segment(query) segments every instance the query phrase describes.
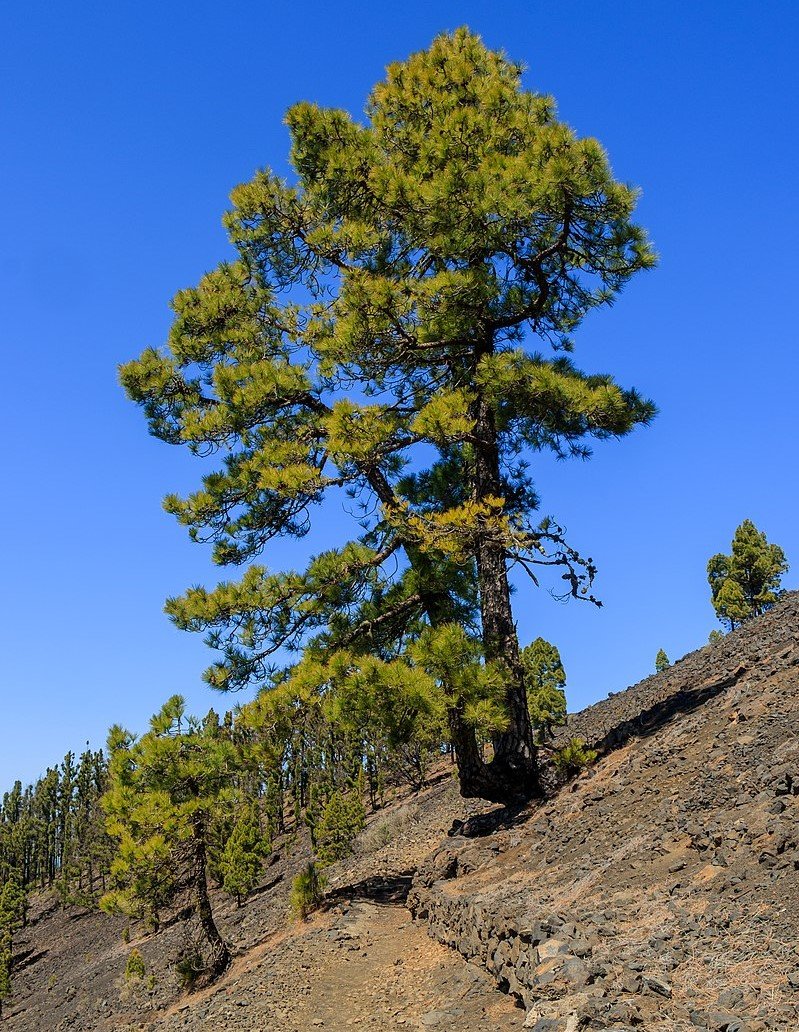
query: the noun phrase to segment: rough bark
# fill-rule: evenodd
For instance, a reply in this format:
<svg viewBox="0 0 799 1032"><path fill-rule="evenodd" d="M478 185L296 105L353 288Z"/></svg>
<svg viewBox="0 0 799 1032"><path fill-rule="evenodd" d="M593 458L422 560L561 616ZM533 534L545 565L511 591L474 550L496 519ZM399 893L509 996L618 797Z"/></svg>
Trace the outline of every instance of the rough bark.
<svg viewBox="0 0 799 1032"><path fill-rule="evenodd" d="M227 944L219 932L214 920L208 889L207 874L207 861L205 841L205 825L202 817L198 816L194 823L193 836L193 864L192 877L194 897L194 908L203 935L209 949L209 956L204 973L203 982L210 983L225 971L231 960L231 954Z"/></svg>
<svg viewBox="0 0 799 1032"><path fill-rule="evenodd" d="M494 757L489 766L493 778L504 785L509 798L530 797L540 794L537 757L527 703L526 691L511 603L506 553L503 545L487 535L478 541L476 556L485 659L503 664L507 672L508 680L505 702L508 719L507 729L493 735ZM475 402L474 495L476 500L502 496L498 440L493 410L485 398L479 396Z"/></svg>

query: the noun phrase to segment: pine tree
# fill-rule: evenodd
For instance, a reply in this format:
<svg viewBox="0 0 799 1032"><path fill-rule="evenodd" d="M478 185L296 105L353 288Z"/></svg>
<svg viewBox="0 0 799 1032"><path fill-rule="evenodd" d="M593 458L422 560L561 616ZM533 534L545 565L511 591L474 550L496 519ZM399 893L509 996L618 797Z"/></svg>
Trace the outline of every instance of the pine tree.
<svg viewBox="0 0 799 1032"><path fill-rule="evenodd" d="M342 793L335 790L323 809L315 830L318 857L323 866L342 859L351 853L354 839L364 826L365 814L362 802L356 792Z"/></svg>
<svg viewBox="0 0 799 1032"><path fill-rule="evenodd" d="M522 90L519 67L462 28L396 66L370 95L366 122L303 102L287 113L296 181L290 185L266 169L235 190L225 223L238 257L176 296L168 352L150 349L120 372L125 391L145 410L153 435L221 462L189 497L168 496L166 505L196 540L213 542L216 563L248 566L240 580L168 600L167 611L181 628L202 631L223 656L206 674L222 690L267 681L272 656L284 649L299 651L320 634L327 648L395 649L421 621L435 628L477 617L484 659L504 670L503 721L493 729L494 759L486 766L457 694L447 701L447 726L456 750L462 794L504 800L538 791L536 756L510 596L508 564L516 564L536 580L538 566L561 567L567 593L588 599L595 566L567 544L557 523L540 517L526 457L539 450L586 457L591 439L619 438L652 418L654 406L606 375L582 373L568 358L572 334L589 310L608 303L636 271L654 264L644 233L632 221L636 191L614 180L600 144L577 136L556 117L552 99ZM363 504L362 534L314 558L304 571L274 573L253 562L275 538L306 534L321 501L345 489Z"/></svg>
<svg viewBox="0 0 799 1032"><path fill-rule="evenodd" d="M15 878L8 878L0 889L0 1017L2 1017L2 1002L11 995L11 973L13 957L13 933L24 925L27 908L27 902L24 890L20 886Z"/></svg>
<svg viewBox="0 0 799 1032"><path fill-rule="evenodd" d="M5 881L0 889L0 926L12 932L25 925L25 917L27 906L26 894L15 877L11 877Z"/></svg>
<svg viewBox="0 0 799 1032"><path fill-rule="evenodd" d="M237 905L241 906L243 898L257 885L263 865L264 857L268 855L270 848L269 840L263 833L255 806L251 804L242 809L235 821L219 860L219 869L223 890L236 897Z"/></svg>
<svg viewBox="0 0 799 1032"><path fill-rule="evenodd" d="M199 928L204 957L203 979L208 982L221 973L230 962L230 952L214 921L208 886L208 843L215 809L227 802L236 758L232 746L218 728L204 727L194 719L186 719L184 699L177 695L170 698L151 720L151 730L138 740L116 726L109 734L110 784L103 801L108 830L118 843L118 852L110 868L114 889L101 899L103 909L149 917L157 928L161 912L184 893Z"/></svg>
<svg viewBox="0 0 799 1032"><path fill-rule="evenodd" d="M656 673L660 673L668 669L671 664L666 652L661 648L656 655L655 666Z"/></svg>
<svg viewBox="0 0 799 1032"><path fill-rule="evenodd" d="M735 531L730 555L716 554L708 561L707 570L713 606L720 621L731 629L753 616L761 615L773 606L780 594L781 577L789 568L783 551L778 545L769 543L764 533L759 531L749 519L743 521Z"/></svg>
<svg viewBox="0 0 799 1032"><path fill-rule="evenodd" d="M0 1019L2 1018L3 1004L11 995L12 989L11 975L12 959L12 951L11 938L10 934L0 930Z"/></svg>
<svg viewBox="0 0 799 1032"><path fill-rule="evenodd" d="M522 650L521 659L524 671L530 717L533 725L543 737L550 735L553 727L564 723L566 717L565 674L559 651L555 646L540 637Z"/></svg>

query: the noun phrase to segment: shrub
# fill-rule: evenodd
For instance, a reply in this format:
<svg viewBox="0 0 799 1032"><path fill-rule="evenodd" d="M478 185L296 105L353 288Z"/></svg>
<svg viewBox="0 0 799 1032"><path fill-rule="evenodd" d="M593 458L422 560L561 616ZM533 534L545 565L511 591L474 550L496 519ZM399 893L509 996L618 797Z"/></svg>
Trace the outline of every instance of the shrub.
<svg viewBox="0 0 799 1032"><path fill-rule="evenodd" d="M143 979L146 973L146 969L144 960L139 950L134 947L131 951L127 960L124 975L125 982L138 981Z"/></svg>
<svg viewBox="0 0 799 1032"><path fill-rule="evenodd" d="M293 881L290 897L291 910L297 918L304 920L310 912L317 908L322 901L326 884L326 879L317 869L313 862L309 862L302 872L296 876Z"/></svg>
<svg viewBox="0 0 799 1032"><path fill-rule="evenodd" d="M191 991L194 987L200 976L206 969L201 954L197 951L184 954L175 964L175 970L181 989Z"/></svg>
<svg viewBox="0 0 799 1032"><path fill-rule="evenodd" d="M563 774L568 776L575 775L592 764L597 758L597 752L587 747L585 741L580 738L573 738L565 745L556 751L554 755L554 763L558 770Z"/></svg>

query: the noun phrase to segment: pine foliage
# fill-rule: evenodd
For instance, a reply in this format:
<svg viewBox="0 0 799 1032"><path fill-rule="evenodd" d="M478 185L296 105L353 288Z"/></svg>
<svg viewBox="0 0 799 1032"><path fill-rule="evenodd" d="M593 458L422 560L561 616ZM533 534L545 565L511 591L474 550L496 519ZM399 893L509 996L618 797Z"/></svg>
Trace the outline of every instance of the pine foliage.
<svg viewBox="0 0 799 1032"><path fill-rule="evenodd" d="M365 824L365 812L362 800L356 793L342 793L336 790L331 796L323 810L315 830L318 857L322 866L326 866L344 858L352 852L353 841Z"/></svg>
<svg viewBox="0 0 799 1032"><path fill-rule="evenodd" d="M772 607L779 597L782 576L789 568L783 550L778 545L769 543L765 534L757 529L750 519L743 521L735 531L730 555L716 554L708 561L707 570L713 606L720 621L731 630L750 617L761 615Z"/></svg>
<svg viewBox="0 0 799 1032"><path fill-rule="evenodd" d="M265 169L234 190L225 225L237 256L173 299L175 318L166 350L149 349L120 371L128 396L143 408L154 436L217 463L192 494L167 496L165 505L196 541L209 542L219 566L243 568L239 577L168 600L167 612L180 628L202 632L220 656L205 676L216 689L269 684L275 656L310 648L395 656L421 629L455 623L476 628L486 663L505 666L504 705L446 694L446 719L466 795L535 788L535 759L508 586L508 563L515 563L537 580L539 566L560 568L566 593L590 599L594 565L574 550L555 521L541 518L527 463L535 451L586 457L593 441L623 436L653 418L653 405L606 374L583 372L570 359L573 333L590 310L609 303L631 277L655 261L644 233L632 220L637 192L614 179L602 147L559 122L552 99L522 89L520 67L462 28L391 68L370 94L363 123L340 111L300 102L288 111L293 181ZM320 504L344 490L362 506L351 536L297 570L270 570L259 558L282 537L304 537L317 522ZM494 770L480 767L475 728L494 726Z"/></svg>
<svg viewBox="0 0 799 1032"><path fill-rule="evenodd" d="M150 731L138 740L117 726L109 733L109 789L103 799L108 830L117 843L117 853L111 866L112 889L101 900L102 908L148 919L157 929L163 909L172 906L180 895L185 897L197 922L204 955L203 973L210 981L228 965L231 955L215 924L210 904L207 867L210 831L216 810L229 799L230 776L235 767L235 749L216 723L186 719L184 699L175 694L151 720Z"/></svg>
<svg viewBox="0 0 799 1032"><path fill-rule="evenodd" d="M270 846L268 837L264 835L256 808L252 803L242 807L236 818L229 836L222 851L219 866L223 889L228 893L235 896L239 907L244 897L257 885L262 870L264 858L269 854Z"/></svg>
<svg viewBox="0 0 799 1032"><path fill-rule="evenodd" d="M656 673L661 673L670 667L671 663L665 651L661 648L656 655L655 666Z"/></svg>
<svg viewBox="0 0 799 1032"><path fill-rule="evenodd" d="M532 726L545 738L551 734L552 728L565 722L567 709L565 691L566 677L559 651L555 646L540 637L522 650L521 657L524 670L528 704Z"/></svg>

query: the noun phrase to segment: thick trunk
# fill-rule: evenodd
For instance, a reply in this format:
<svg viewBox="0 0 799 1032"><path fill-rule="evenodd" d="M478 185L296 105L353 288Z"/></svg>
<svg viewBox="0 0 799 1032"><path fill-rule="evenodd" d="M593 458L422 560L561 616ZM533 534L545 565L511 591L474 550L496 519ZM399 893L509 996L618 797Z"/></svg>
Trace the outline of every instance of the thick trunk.
<svg viewBox="0 0 799 1032"><path fill-rule="evenodd" d="M464 721L461 700L453 699L447 713L449 730L458 771L460 794L465 798L481 798L500 803L515 803L540 793L536 759L517 642L510 604L510 595L504 552L493 546L483 548L478 555L478 572L486 658L501 659L508 664L513 679L506 700L510 722L507 730L494 739L495 756L490 764L485 764L473 726ZM450 621L449 596L446 590L437 591L434 565L414 543L404 542L404 549L409 562L418 575L423 608L433 628ZM484 414L490 421L491 434L487 434L477 466L480 473L479 497L500 496L498 457L493 417L486 403L481 403ZM378 469L366 472L371 486L384 506L391 507L397 505L393 490Z"/></svg>
<svg viewBox="0 0 799 1032"><path fill-rule="evenodd" d="M487 536L479 541L476 554L485 659L503 664L508 676L505 704L508 720L507 728L493 736L494 758L489 766L496 780L504 781L510 794L517 797L528 797L540 794L537 759L516 630L513 619L505 549L502 544ZM502 496L497 434L493 411L485 398L478 398L475 406L474 495L476 501Z"/></svg>
<svg viewBox="0 0 799 1032"><path fill-rule="evenodd" d="M208 946L210 954L206 968L205 982L213 981L230 965L231 955L227 944L219 933L214 920L208 891L204 820L198 815L194 823L192 883L194 894L194 908L204 937Z"/></svg>

